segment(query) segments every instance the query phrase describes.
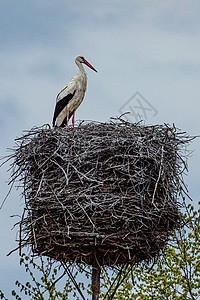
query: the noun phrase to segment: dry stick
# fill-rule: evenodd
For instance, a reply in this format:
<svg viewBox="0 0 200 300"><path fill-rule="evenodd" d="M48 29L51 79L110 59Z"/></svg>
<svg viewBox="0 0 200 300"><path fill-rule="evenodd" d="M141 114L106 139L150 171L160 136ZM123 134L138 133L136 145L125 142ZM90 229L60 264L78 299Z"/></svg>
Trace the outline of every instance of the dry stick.
<svg viewBox="0 0 200 300"><path fill-rule="evenodd" d="M118 276L120 279L121 275L124 265L121 267L121 269L117 275L116 276L114 280L110 286L110 287L105 295L103 299L107 299L106 298L109 293L111 289L114 285L117 279Z"/></svg>
<svg viewBox="0 0 200 300"><path fill-rule="evenodd" d="M68 185L68 180L69 182L68 177L66 173L62 166L55 161L56 160L50 160L59 167L62 171L65 177L66 181L66 185Z"/></svg>
<svg viewBox="0 0 200 300"><path fill-rule="evenodd" d="M17 247L8 253L6 256L9 256L14 252L19 249L20 249L20 246Z"/></svg>
<svg viewBox="0 0 200 300"><path fill-rule="evenodd" d="M22 239L22 223L24 218L25 210L24 208L23 212L20 224L19 240L19 254L21 257L21 253Z"/></svg>
<svg viewBox="0 0 200 300"><path fill-rule="evenodd" d="M63 278L66 273L65 269L63 273L63 274L56 279L52 284L50 287L51 290L52 288L52 287L56 285L57 282Z"/></svg>
<svg viewBox="0 0 200 300"><path fill-rule="evenodd" d="M6 200L11 192L12 189L15 182L16 181L13 181L7 194L1 204L0 209L1 210Z"/></svg>
<svg viewBox="0 0 200 300"><path fill-rule="evenodd" d="M83 211L84 213L87 217L91 223L93 227L94 230L95 228L95 224L94 224L89 216L86 211L83 207L83 205L82 207L76 198L76 201L78 205Z"/></svg>
<svg viewBox="0 0 200 300"><path fill-rule="evenodd" d="M160 164L159 172L157 180L155 186L152 199L152 204L157 208L154 202L155 194L157 189L161 174L162 169L163 157L163 145L162 147L162 152Z"/></svg>
<svg viewBox="0 0 200 300"><path fill-rule="evenodd" d="M117 290L120 285L125 279L128 275L132 269L130 266L130 269L127 271L125 273L121 280L120 281L121 275L121 270L120 272L120 276L115 288L113 292L109 297L108 300L112 300ZM125 269L126 270L128 268L128 264L126 264Z"/></svg>
<svg viewBox="0 0 200 300"><path fill-rule="evenodd" d="M83 300L86 300L79 287L74 277L68 267L62 262L61 263L61 264L71 280L74 285L78 291L81 296Z"/></svg>

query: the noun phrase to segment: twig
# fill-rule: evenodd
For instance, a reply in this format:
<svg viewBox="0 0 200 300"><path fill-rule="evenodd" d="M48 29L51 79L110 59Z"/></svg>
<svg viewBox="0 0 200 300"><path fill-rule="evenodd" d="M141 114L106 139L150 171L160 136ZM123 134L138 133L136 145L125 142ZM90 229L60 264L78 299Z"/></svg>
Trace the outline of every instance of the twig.
<svg viewBox="0 0 200 300"><path fill-rule="evenodd" d="M163 153L164 149L162 145L162 150L160 164L159 172L157 180L155 186L152 198L152 204L156 207L155 203L154 205L154 200L158 185L161 175L162 168L163 162Z"/></svg>
<svg viewBox="0 0 200 300"><path fill-rule="evenodd" d="M74 277L71 272L67 266L68 265L65 265L62 261L61 264L71 280L74 285L78 291L83 300L86 300L77 283Z"/></svg>

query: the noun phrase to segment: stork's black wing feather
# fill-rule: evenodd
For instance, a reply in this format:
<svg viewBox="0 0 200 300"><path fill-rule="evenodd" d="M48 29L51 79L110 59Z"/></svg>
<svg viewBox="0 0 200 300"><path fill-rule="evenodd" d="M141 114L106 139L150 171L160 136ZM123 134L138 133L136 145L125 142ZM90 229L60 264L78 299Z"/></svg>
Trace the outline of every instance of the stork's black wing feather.
<svg viewBox="0 0 200 300"><path fill-rule="evenodd" d="M66 96L57 102L56 105L53 118L53 126L55 126L55 123L56 119L60 113L73 97L75 93L75 90L74 93L71 93Z"/></svg>

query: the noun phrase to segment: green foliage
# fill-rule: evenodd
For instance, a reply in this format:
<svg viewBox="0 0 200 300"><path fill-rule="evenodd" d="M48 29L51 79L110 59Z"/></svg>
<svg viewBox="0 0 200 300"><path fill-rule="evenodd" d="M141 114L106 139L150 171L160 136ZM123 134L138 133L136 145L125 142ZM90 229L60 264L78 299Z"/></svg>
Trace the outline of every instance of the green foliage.
<svg viewBox="0 0 200 300"><path fill-rule="evenodd" d="M24 285L17 280L15 284L21 294L26 296L30 299L37 300L42 300L46 299L53 300L59 299L68 300L68 295L72 292L74 288L69 280L67 280L62 292L56 289L56 283L59 278L56 279L57 275L58 275L59 267L57 266L53 268L54 265L49 258L45 260L40 257L40 263L36 264L34 260L27 256L28 255L23 254L20 259L20 265L23 265L30 279ZM21 298L15 290L13 290L12 295L15 299L20 300L24 297ZM8 300L0 290L0 299ZM36 269L40 275L40 280L36 279ZM65 272L60 276L61 278L64 274L65 276ZM76 296L76 291L75 294Z"/></svg>
<svg viewBox="0 0 200 300"><path fill-rule="evenodd" d="M186 226L182 229L178 230L172 237L171 245L168 245L163 256L156 259L154 267L149 270L150 264L146 267L144 263L139 266L134 270L135 275L138 279L134 295L134 299L167 299L172 300L177 299L196 299L200 298L200 215L199 217L200 210L195 211L192 205L188 205L186 208L186 212L184 216Z"/></svg>

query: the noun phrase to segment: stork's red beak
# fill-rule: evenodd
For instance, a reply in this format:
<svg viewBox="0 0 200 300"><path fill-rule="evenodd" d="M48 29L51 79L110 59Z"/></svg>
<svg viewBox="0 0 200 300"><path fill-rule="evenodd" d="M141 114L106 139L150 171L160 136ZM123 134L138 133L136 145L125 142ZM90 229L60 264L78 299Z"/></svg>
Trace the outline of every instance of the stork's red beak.
<svg viewBox="0 0 200 300"><path fill-rule="evenodd" d="M84 62L85 64L96 72L98 71L90 64L90 63L85 60Z"/></svg>

